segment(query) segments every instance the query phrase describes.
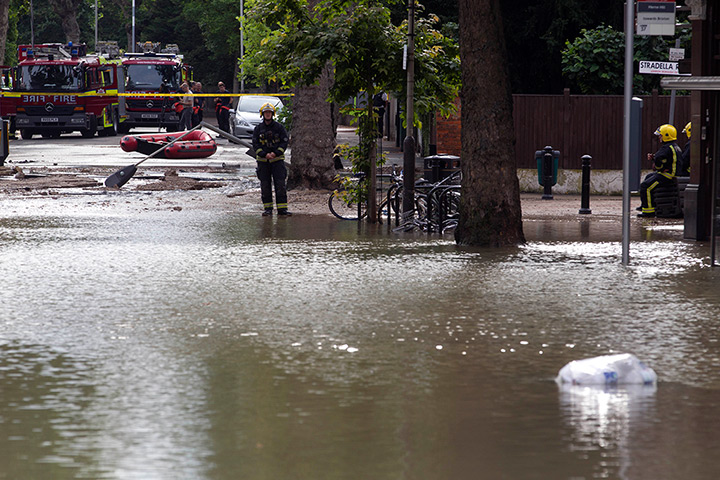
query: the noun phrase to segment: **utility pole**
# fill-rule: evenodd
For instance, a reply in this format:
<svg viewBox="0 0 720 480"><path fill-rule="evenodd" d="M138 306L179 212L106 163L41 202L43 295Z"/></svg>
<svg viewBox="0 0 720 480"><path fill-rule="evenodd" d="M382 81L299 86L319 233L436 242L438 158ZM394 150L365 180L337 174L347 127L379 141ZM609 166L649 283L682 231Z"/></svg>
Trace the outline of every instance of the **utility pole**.
<svg viewBox="0 0 720 480"><path fill-rule="evenodd" d="M135 0L133 0L132 3L132 38L131 42L132 44L130 50L131 53L135 53L136 44L135 31Z"/></svg>
<svg viewBox="0 0 720 480"><path fill-rule="evenodd" d="M34 13L33 2L34 1L30 0L30 13L31 33L31 47L33 51L34 49Z"/></svg>
<svg viewBox="0 0 720 480"><path fill-rule="evenodd" d="M630 150L630 122L632 95L633 63L633 36L635 27L634 8L635 0L627 0L625 4L625 57L624 90L623 161L623 188L622 211L622 265L629 266L630 258L629 250L630 244Z"/></svg>
<svg viewBox="0 0 720 480"><path fill-rule="evenodd" d="M241 24L240 29L240 57L242 63L243 58L244 60L244 0L240 0L240 20ZM245 88L244 75L244 67L241 63L240 74L240 92L244 93Z"/></svg>
<svg viewBox="0 0 720 480"><path fill-rule="evenodd" d="M403 225L407 225L414 218L414 195L415 173L415 140L413 136L414 130L414 50L415 24L415 0L408 0L408 23L407 48L407 86L406 109L406 137L403 144L403 149L404 153L403 162Z"/></svg>

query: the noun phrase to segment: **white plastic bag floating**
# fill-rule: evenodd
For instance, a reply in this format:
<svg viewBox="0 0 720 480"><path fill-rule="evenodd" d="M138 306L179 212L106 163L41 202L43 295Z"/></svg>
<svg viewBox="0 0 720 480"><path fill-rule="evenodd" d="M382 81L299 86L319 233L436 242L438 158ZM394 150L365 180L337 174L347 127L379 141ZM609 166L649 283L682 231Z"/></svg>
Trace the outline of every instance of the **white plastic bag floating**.
<svg viewBox="0 0 720 480"><path fill-rule="evenodd" d="M654 385L657 380L657 376L653 369L648 367L632 354L617 354L596 357L568 362L559 372L555 382L559 384L569 383L575 385Z"/></svg>

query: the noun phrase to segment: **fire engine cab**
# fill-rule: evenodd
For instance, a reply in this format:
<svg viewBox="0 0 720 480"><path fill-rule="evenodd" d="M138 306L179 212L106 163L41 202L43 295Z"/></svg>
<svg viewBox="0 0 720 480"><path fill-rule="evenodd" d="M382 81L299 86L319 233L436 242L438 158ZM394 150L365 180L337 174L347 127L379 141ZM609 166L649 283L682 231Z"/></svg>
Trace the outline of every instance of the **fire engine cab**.
<svg viewBox="0 0 720 480"><path fill-rule="evenodd" d="M118 100L118 81L121 65L118 46L106 45L106 53L90 55L86 54L86 44L46 44L33 46L19 45L19 57L24 58L15 69L12 94L15 98L16 114L15 122L23 139L29 139L37 133L45 137L57 137L66 132L79 131L83 137L92 137L97 132L100 136L117 135L122 121Z"/></svg>
<svg viewBox="0 0 720 480"><path fill-rule="evenodd" d="M182 82L191 80L191 67L183 63L183 56L179 54L178 46L170 43L162 50L160 43L145 42L137 44L138 53L127 53L123 56L122 63L125 74L125 96L121 99L126 116L126 120L121 127L121 131L125 133L134 127L165 127L169 132L178 130L180 120L173 108L176 98L169 96L153 96L152 93L170 94L179 92ZM133 92L140 95L132 96Z"/></svg>

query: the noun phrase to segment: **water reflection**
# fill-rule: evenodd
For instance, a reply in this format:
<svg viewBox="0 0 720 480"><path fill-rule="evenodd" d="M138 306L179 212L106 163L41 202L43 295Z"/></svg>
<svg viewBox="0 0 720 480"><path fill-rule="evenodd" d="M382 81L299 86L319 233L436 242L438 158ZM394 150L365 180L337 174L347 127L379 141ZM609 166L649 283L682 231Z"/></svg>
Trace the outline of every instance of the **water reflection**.
<svg viewBox="0 0 720 480"><path fill-rule="evenodd" d="M632 465L632 448L634 444L633 437L639 436L643 424L654 417L656 385L629 385L620 387L602 386L581 386L569 384L559 384L561 414L572 430L572 437L567 447L572 451L581 453L592 465L594 478L619 478L624 479L637 478L630 475L629 469Z"/></svg>
<svg viewBox="0 0 720 480"><path fill-rule="evenodd" d="M6 478L28 478L45 476L46 468L42 465L51 464L61 466L69 478L75 475L86 465L94 465L93 450L83 451L69 450L65 447L90 433L82 427L77 414L87 407L88 399L93 395L94 387L89 375L86 360L75 357L71 354L39 345L26 345L16 341L0 342L0 433L0 449L3 460L0 475Z"/></svg>
<svg viewBox="0 0 720 480"><path fill-rule="evenodd" d="M2 451L13 452L0 471L41 478L75 477L96 478L174 478L180 470L191 478L479 478L596 478L663 478L642 473L652 458L664 457L666 478L718 479L716 464L696 462L686 476L687 462L673 456L679 447L668 440L674 431L682 431L683 455L711 459L717 448L720 342L716 333L720 272L707 266L707 246L681 240L676 231L654 231L652 241L640 241L644 231L634 231L633 266L622 267L616 232L600 223L528 223L526 246L502 249L457 248L450 238L392 234L383 229L321 217L266 218L232 213L138 210L120 212L105 206L75 212L65 204L33 211L32 202L4 210L0 223L0 276L5 282L0 292L0 406ZM658 372L661 382L656 393L646 398L626 392L560 392L549 379L567 361L620 351L634 352Z"/></svg>

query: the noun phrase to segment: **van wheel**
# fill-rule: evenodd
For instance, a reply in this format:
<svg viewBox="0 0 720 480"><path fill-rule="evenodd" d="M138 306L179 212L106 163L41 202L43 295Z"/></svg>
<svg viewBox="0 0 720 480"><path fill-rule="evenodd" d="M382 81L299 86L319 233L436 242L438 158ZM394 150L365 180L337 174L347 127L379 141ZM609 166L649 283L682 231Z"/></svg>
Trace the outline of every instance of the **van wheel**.
<svg viewBox="0 0 720 480"><path fill-rule="evenodd" d="M30 129L20 129L20 132L22 139L29 140L33 138L34 132Z"/></svg>

